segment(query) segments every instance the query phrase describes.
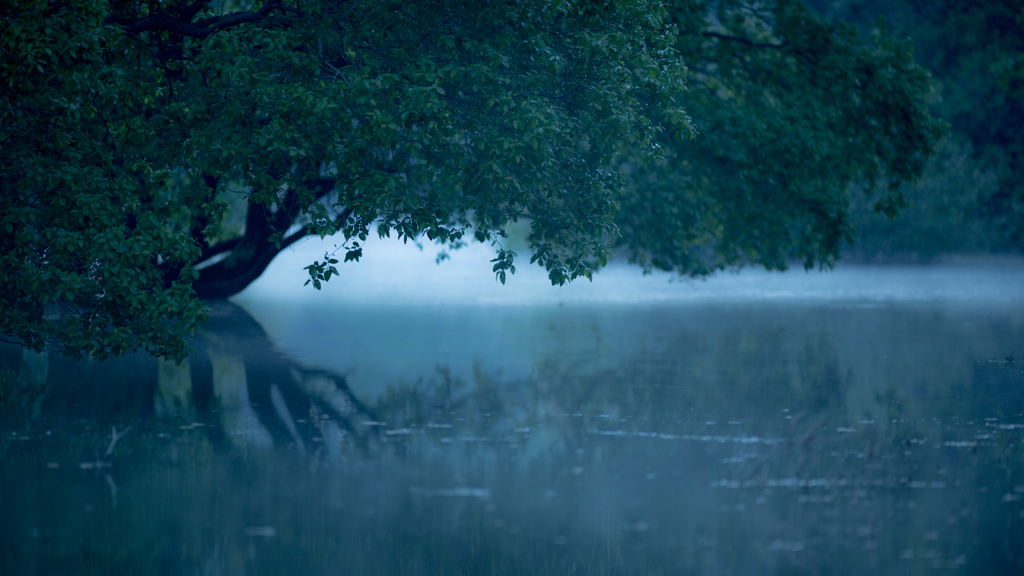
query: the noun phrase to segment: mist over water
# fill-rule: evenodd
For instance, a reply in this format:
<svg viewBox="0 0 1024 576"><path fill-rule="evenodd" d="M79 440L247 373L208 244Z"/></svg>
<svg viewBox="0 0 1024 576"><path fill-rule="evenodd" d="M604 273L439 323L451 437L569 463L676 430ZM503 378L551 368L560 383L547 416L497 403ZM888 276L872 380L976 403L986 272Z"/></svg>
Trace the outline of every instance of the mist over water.
<svg viewBox="0 0 1024 576"><path fill-rule="evenodd" d="M964 259L937 265L872 266L842 263L832 271L804 270L798 265L783 273L754 268L719 273L707 279L691 279L658 270L644 276L641 269L618 260L596 273L592 283L583 278L561 287L551 286L543 268L529 264L529 253L521 250L516 262L517 274L509 276L503 287L490 271L494 251L490 246L474 242L460 250L449 253L450 259L437 264L436 257L442 248L428 243L420 246L371 236L365 243L363 260L338 265L340 276L325 284L321 292L303 284L308 277L302 268L327 253L336 251L336 242L312 237L279 255L264 275L235 299L241 302L257 301L401 305L499 305L704 303L714 301L777 301L800 302L847 301L892 302L942 300L961 301L1007 301L1024 296L1024 259Z"/></svg>
<svg viewBox="0 0 1024 576"><path fill-rule="evenodd" d="M862 308L959 310L1010 307L1024 300L1024 260L968 260L937 266L888 266L840 265L832 271L793 269L782 273L753 268L721 273L706 279L691 279L657 271L645 276L640 268L619 261L596 273L593 282L581 278L563 287L551 286L543 268L528 264L529 256L522 253L516 274L501 286L490 271L491 247L476 243L451 254L451 260L435 263L438 248L429 244L422 247L373 237L366 244L364 260L339 265L340 277L333 278L320 292L305 285L302 267L335 248L332 242L313 239L277 257L263 277L234 299L261 323L277 346L304 364L346 373L351 387L375 399L396 381L413 382L442 365L455 376L471 382L474 368L484 364L510 378L528 378L537 357L546 354L576 355L602 349L593 361L606 368L657 342L665 332L680 329L710 333L746 328L757 318L775 318L784 325L808 317L824 319L866 316L842 314L831 309ZM860 329L832 327L839 337L848 337ZM870 316L887 318L891 312L883 310ZM1017 343L1005 343L1008 352Z"/></svg>
<svg viewBox="0 0 1024 576"><path fill-rule="evenodd" d="M372 237L367 242L362 261L338 264L340 276L329 281L321 292L303 284L307 277L302 267L336 248L336 242L311 238L280 254L261 278L235 299L242 301L276 301L354 304L425 304L532 305L586 303L675 303L721 301L920 301L935 300L978 301L1007 301L1024 296L1024 261L1019 258L965 258L933 265L869 265L840 262L835 271L804 271L799 264L786 273L768 272L760 268L720 273L708 279L691 279L657 271L645 276L637 266L617 260L595 274L593 283L581 278L563 287L551 286L545 271L535 264L529 264L529 253L521 251L516 261L516 272L503 287L490 272L494 249L475 242L450 254L450 259L436 263L440 248L432 244L416 245Z"/></svg>
<svg viewBox="0 0 1024 576"><path fill-rule="evenodd" d="M109 363L67 361L0 347L0 366L24 382L0 416L0 518L0 567L4 573L54 573L537 574L1017 574L1024 566L1024 264L1010 260L911 267L841 266L829 273L742 271L686 282L617 264L587 280L554 289L540 269L523 263L503 287L490 274L490 248L474 244L437 266L436 248L368 241L363 262L338 265L341 274L318 291L303 286L303 268L332 244L311 241L278 257L265 276L231 302L217 302L188 362L179 366L140 355Z"/></svg>

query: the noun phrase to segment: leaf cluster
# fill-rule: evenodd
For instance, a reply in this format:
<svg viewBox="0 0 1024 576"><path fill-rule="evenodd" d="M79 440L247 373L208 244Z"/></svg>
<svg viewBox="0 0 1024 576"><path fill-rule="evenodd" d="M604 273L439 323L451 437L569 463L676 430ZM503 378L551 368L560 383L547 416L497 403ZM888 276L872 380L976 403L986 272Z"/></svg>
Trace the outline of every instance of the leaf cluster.
<svg viewBox="0 0 1024 576"><path fill-rule="evenodd" d="M163 97L162 70L150 66L147 52L135 50L132 41L104 21L108 13L102 1L73 3L17 2L2 11L3 29L0 38L0 196L0 330L17 338L24 345L37 351L48 345L76 356L89 355L102 359L142 347L153 353L181 359L186 353L184 338L205 317L202 305L190 298L189 286L196 273L188 264L199 256L196 246L170 228L171 206L157 194L168 185L169 174L159 146L161 124L151 120L151 111Z"/></svg>
<svg viewBox="0 0 1024 576"><path fill-rule="evenodd" d="M691 71L686 105L701 133L696 139L666 146L665 160L647 165L635 160L625 166L631 181L617 220L630 258L642 265L697 276L730 266L756 263L781 271L795 258L807 268L832 265L853 231L849 215L851 187L882 191L875 209L894 216L905 204L899 185L918 177L945 128L927 109L930 74L914 61L910 45L880 29L868 37L859 36L852 26L830 22L802 3L791 0L751 3L735 0L710 2L682 0L670 4L671 19L678 25L677 47Z"/></svg>

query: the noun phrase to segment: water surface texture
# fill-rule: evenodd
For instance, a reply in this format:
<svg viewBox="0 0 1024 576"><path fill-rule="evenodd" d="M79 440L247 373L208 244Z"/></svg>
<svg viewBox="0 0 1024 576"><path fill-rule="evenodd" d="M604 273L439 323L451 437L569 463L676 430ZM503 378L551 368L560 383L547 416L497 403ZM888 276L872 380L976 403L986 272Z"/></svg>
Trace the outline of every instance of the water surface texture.
<svg viewBox="0 0 1024 576"><path fill-rule="evenodd" d="M594 282L554 293L531 270L520 273L506 292L457 261L427 268L409 247L384 254L382 265L408 269L385 280L366 262L322 294L294 296L302 276L273 272L232 303L217 303L194 355L181 367L140 355L105 364L51 359L9 347L0 349L7 389L0 425L0 572L12 574L928 574L1018 574L1024 571L1024 293L1024 267L1012 262L917 268L842 268L830 274L744 272L686 284L617 267ZM440 270L464 281L429 281Z"/></svg>

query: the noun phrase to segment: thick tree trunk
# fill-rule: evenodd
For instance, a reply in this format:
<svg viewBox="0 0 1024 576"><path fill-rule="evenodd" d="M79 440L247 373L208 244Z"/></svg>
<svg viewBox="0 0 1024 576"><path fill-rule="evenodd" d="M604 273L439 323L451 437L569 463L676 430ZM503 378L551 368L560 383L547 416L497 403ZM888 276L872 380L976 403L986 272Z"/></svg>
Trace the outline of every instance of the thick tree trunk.
<svg viewBox="0 0 1024 576"><path fill-rule="evenodd" d="M304 232L300 231L284 239L277 246L269 240L277 230L286 229L291 225L292 219L283 209L272 214L258 205L249 205L244 236L231 244L228 256L222 260L201 270L199 279L192 283L200 299L225 299L243 290L263 273L277 254L304 236Z"/></svg>
<svg viewBox="0 0 1024 576"><path fill-rule="evenodd" d="M217 299L225 299L242 291L263 273L280 250L267 241L262 250L258 250L251 246L240 246L247 251L244 256L236 256L237 249L229 256L223 260L200 271L200 278L192 284L199 298L210 300ZM287 246L282 241L281 250Z"/></svg>
<svg viewBox="0 0 1024 576"><path fill-rule="evenodd" d="M275 244L269 240L279 231L283 234L291 227L299 213L296 198L283 200L282 208L273 213L260 205L249 205L244 236L240 238L212 246L205 245L201 262L228 251L228 256L216 263L203 268L199 272L199 277L192 285L199 297L208 300L225 299L242 291L262 274L276 255L307 235L305 228L285 237ZM351 209L345 209L337 218L336 222L343 222L351 213ZM321 197L331 190L325 185Z"/></svg>

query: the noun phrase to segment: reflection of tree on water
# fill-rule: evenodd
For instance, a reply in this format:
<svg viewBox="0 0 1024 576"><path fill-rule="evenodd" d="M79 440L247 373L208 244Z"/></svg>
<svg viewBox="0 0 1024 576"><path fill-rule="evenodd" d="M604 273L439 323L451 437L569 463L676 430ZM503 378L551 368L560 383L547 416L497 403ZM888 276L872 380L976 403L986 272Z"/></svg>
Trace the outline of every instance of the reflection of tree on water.
<svg viewBox="0 0 1024 576"><path fill-rule="evenodd" d="M154 410L158 415L185 414L192 410L206 412L215 407L221 430L234 445L288 445L305 452L315 442L323 442L329 451L337 449L338 441L346 434L363 439L368 428L361 423L372 419L366 407L350 393L343 376L326 371L303 368L274 349L260 325L240 307L227 302L213 303L204 332L195 342L196 354L179 367L161 360L154 398Z"/></svg>
<svg viewBox="0 0 1024 576"><path fill-rule="evenodd" d="M52 382L44 404L52 414L80 414L92 417L130 413L191 422L196 419L213 426L205 426L212 440L236 446L287 446L302 452L314 451L322 444L330 455L345 436L364 446L373 436L373 428L363 423L374 420L368 408L352 395L343 376L328 371L304 368L275 350L260 325L239 306L223 301L213 303L204 331L191 343L195 353L180 365L139 355L112 362L73 362L60 358L51 359L29 352L20 361L21 385Z"/></svg>
<svg viewBox="0 0 1024 576"><path fill-rule="evenodd" d="M48 364L53 387L43 412L83 414L98 420L114 412L163 415L148 437L136 426L122 449L145 446L147 452L119 470L153 474L145 512L176 518L182 513L162 500L168 491L181 490L178 505L207 520L206 502L216 499L228 512L213 513L225 533L241 531L255 500L270 491L291 501L260 501L254 526L276 526L279 534L301 534L318 558L362 557L368 566L386 562L395 549L424 549L424 534L457 552L445 562L458 566L465 551L484 564L500 552L523 561L521 573L552 558L551 543L561 546L559 556L587 563L611 550L623 574L635 562L699 572L750 572L774 562L778 572L825 572L836 566L864 566L867 557L879 573L894 572L910 561L953 567L987 557L995 568L1018 565L1021 546L1019 448L1011 443L1018 419L988 421L977 403L997 399L1006 412L1021 413L1022 394L1003 364L976 364L969 355L954 357L975 371L965 385L956 373L926 380L923 397L914 382L867 377L865 363L854 363L836 331L784 332L773 326L749 326L709 332L680 328L659 344L609 363L593 361L608 349L566 352L557 348L535 358L530 377L511 379L482 363L464 380L443 367L417 381L396 383L368 409L349 393L342 376L303 368L274 350L257 324L238 307L217 307L190 363L179 367L140 357L120 363L73 365L56 360ZM370 463L312 475L303 467L277 465L290 446L316 459L353 442L374 447L350 456L349 462ZM209 456L209 442L193 442L205 433L237 452L255 453L239 476ZM177 424L195 420L216 425L179 432ZM365 544L372 533L388 535L375 549ZM110 426L90 432L103 435L94 444L105 447ZM149 530L147 542L163 542L157 525ZM124 529L123 542L138 542L136 531ZM503 539L512 527L523 528L515 540ZM284 450L247 450L252 446L272 444ZM345 513L321 512L330 501ZM237 558L248 558L249 547L238 545Z"/></svg>
<svg viewBox="0 0 1024 576"><path fill-rule="evenodd" d="M743 421L746 433L779 432L778 421L788 414L806 419L828 418L832 424L843 426L861 415L852 415L846 399L855 380L853 370L842 363L840 351L828 333L813 333L787 347L785 338L775 329L734 330L712 339L697 331L682 330L658 348L642 350L611 364L599 360L612 352L601 347L584 353L556 349L534 358L530 377L511 380L477 362L468 381L454 377L445 366L438 366L434 374L391 386L375 405L380 417L397 426L422 426L433 421L449 421L454 410L460 417L458 426L474 436L511 433L516 429L536 429L549 415L577 416L578 426L565 419L565 437L576 436L587 428L621 427L668 431L693 424L703 427L706 421Z"/></svg>
<svg viewBox="0 0 1024 576"><path fill-rule="evenodd" d="M861 566L866 560L882 574L919 563L952 569L970 563L991 568L993 574L1020 565L1022 481L1012 472L1021 460L1013 432L1020 424L997 424L992 411L950 392L966 386L955 373L929 381L924 395L912 385L895 388L888 379L854 373L830 331L814 331L791 339L773 329L728 331L716 339L684 329L661 350L645 351L610 368L597 366L586 357L551 354L538 359L530 379L509 382L477 365L472 383L460 382L442 368L432 377L394 387L376 407L382 419L417 428L441 421L452 423L447 440L464 435L465 451L434 452L433 460L448 458L444 468L457 470L469 458L493 467L488 486L553 486L552 500L519 502L528 517L573 540L585 539L587 530L610 525L621 533L621 545L644 545L662 535L695 535L696 551L679 553L699 573L702 545L723 551L706 557L735 560L737 574L752 568L752 542L770 554L779 571L823 573L837 566ZM991 379L1012 377L1002 364L974 368L975 399L1001 400L1004 413L1018 412L1023 405L1019 388ZM612 491L581 480L591 474L610 480ZM651 509L652 499L675 504Z"/></svg>

